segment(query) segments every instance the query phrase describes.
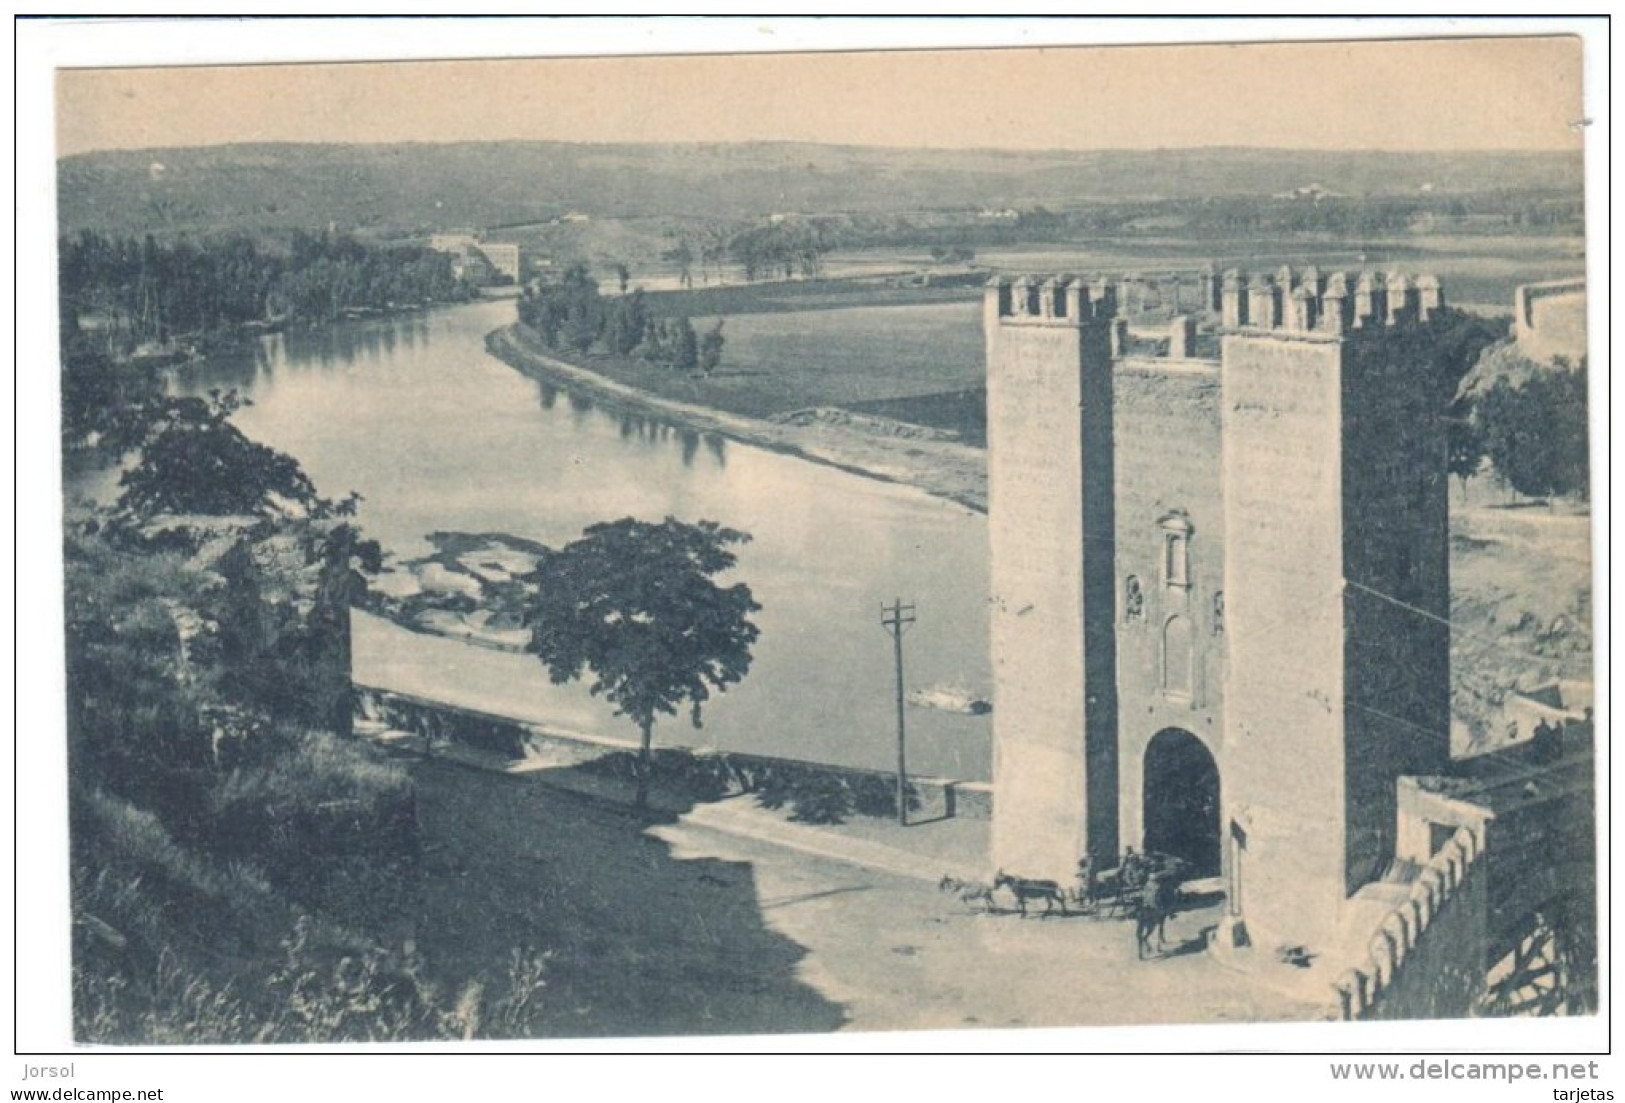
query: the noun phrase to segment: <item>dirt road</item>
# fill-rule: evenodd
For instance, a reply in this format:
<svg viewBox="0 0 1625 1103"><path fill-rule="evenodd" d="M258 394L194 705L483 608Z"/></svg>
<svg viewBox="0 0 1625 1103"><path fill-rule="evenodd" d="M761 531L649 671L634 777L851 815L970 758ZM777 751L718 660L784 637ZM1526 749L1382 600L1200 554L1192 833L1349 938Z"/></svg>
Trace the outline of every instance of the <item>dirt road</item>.
<svg viewBox="0 0 1625 1103"><path fill-rule="evenodd" d="M416 766L426 853L414 924L419 949L447 983L500 970L513 948L552 951L537 1035L574 1036L798 1032L1302 1019L1318 1017L1320 1010L1248 984L1196 949L1202 928L1217 917L1195 912L1169 924L1170 945L1187 950L1150 963L1135 961L1132 930L1125 922L979 915L921 881L798 853L681 821L651 823L611 804L553 789L532 777L509 777L433 763Z"/></svg>

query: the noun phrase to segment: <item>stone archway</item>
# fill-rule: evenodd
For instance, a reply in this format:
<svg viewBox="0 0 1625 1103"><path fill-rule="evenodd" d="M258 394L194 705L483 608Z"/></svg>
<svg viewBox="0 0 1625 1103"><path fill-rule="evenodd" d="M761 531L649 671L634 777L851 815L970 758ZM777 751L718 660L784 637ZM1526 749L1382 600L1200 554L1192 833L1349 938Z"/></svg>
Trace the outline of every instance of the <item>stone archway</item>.
<svg viewBox="0 0 1625 1103"><path fill-rule="evenodd" d="M1190 877L1214 877L1220 873L1220 782L1217 764L1205 745L1194 735L1180 728L1167 728L1154 735L1145 752L1143 794L1144 850L1176 856L1190 863Z"/></svg>

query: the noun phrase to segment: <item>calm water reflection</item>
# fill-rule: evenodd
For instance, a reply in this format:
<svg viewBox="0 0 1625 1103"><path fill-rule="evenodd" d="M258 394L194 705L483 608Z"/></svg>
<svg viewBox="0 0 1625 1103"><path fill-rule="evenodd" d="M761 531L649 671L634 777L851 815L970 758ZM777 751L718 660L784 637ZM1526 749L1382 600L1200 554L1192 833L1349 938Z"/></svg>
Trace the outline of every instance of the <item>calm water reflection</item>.
<svg viewBox="0 0 1625 1103"><path fill-rule="evenodd" d="M325 494L362 493L361 524L401 558L424 554L434 531L505 532L557 545L574 538L590 523L624 516L710 519L754 534L737 570L763 606L756 664L746 682L708 707L703 731L673 717L657 728L656 739L882 767L892 765L893 711L889 638L877 623L880 603L897 595L918 602L921 621L907 639L910 687L949 682L987 691L985 521L978 515L920 493L597 406L583 396L529 380L484 352L483 335L512 317L512 304L489 302L399 320L354 322L317 333L281 333L179 380L184 391L235 386L254 401L237 416L247 433L297 457ZM553 687L536 661L411 633L372 617L357 615L356 679L579 730L629 738L629 726L578 687ZM988 719L909 709L911 766L921 771L984 779L989 769Z"/></svg>

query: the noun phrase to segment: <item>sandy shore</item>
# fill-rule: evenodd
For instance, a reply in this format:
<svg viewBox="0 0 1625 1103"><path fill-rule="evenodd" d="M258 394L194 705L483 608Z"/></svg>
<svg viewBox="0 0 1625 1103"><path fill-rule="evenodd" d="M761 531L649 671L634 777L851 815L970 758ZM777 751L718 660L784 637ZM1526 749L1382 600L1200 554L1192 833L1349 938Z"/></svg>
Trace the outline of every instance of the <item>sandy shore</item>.
<svg viewBox="0 0 1625 1103"><path fill-rule="evenodd" d="M953 441L890 436L854 425L814 421L809 424L787 424L738 415L658 396L547 355L513 325L487 335L487 351L524 373L593 397L607 405L668 420L697 431L714 433L748 444L796 456L866 477L909 485L985 514L987 506L986 451Z"/></svg>

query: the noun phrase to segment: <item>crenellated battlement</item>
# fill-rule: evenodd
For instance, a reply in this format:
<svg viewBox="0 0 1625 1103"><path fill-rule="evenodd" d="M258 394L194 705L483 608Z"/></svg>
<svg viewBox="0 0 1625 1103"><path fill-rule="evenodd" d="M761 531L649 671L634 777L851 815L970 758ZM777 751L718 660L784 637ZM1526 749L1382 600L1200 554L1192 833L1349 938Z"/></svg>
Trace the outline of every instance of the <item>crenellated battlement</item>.
<svg viewBox="0 0 1625 1103"><path fill-rule="evenodd" d="M989 281L985 290L986 313L1000 324L1039 324L1079 326L1111 319L1117 312L1117 288L1106 277L1084 278L1072 275L1046 276L1037 275L1007 276L1000 275Z"/></svg>
<svg viewBox="0 0 1625 1103"><path fill-rule="evenodd" d="M1426 276L1256 264L1250 273L1234 268L1001 277L986 285L985 310L991 648L994 683L992 863L1034 877L1071 878L1080 856L1114 865L1125 848L1178 855L1197 876L1225 876L1229 947L1303 946L1324 964L1339 960L1346 926L1375 907L1357 892L1394 865L1396 778L1444 774L1450 748L1448 456L1438 414L1448 400L1434 332L1446 323L1438 281ZM1350 980L1349 1015L1369 1016L1376 999L1401 1009L1391 954ZM1457 929L1434 922L1430 940L1400 937L1397 952L1430 953ZM1441 874L1459 878L1465 857Z"/></svg>
<svg viewBox="0 0 1625 1103"><path fill-rule="evenodd" d="M1363 329L1426 324L1445 305L1439 279L1429 274L1413 276L1400 272L1323 273L1312 265L1297 273L1289 266L1283 266L1272 275L1247 273L1234 267L1223 274L1220 296L1220 325L1225 330L1241 333L1262 331L1342 337Z"/></svg>
<svg viewBox="0 0 1625 1103"><path fill-rule="evenodd" d="M1284 265L1269 273L1230 268L1220 276L1214 268L1201 274L1199 310L1215 310L1220 332L1270 332L1336 338L1375 328L1426 324L1445 302L1437 277L1396 272L1323 272L1313 264L1300 270ZM1133 295L1148 282L1140 276L999 275L985 285L985 309L990 325L1077 325L1124 320L1133 314ZM1171 320L1177 324L1184 315L1177 310Z"/></svg>

